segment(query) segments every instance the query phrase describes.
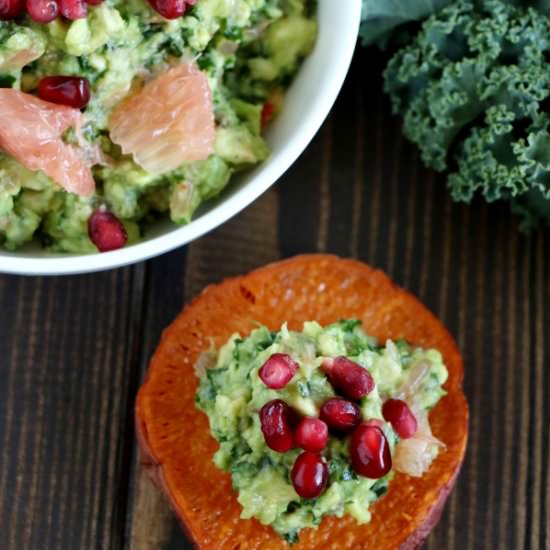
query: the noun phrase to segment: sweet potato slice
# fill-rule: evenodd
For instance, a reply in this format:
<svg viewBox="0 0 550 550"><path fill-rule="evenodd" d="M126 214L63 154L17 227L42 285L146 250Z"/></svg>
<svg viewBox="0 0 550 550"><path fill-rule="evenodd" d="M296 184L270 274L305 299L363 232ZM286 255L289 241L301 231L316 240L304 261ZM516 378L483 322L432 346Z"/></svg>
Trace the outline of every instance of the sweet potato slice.
<svg viewBox="0 0 550 550"><path fill-rule="evenodd" d="M398 473L392 481L387 495L372 506L372 522L360 526L349 515L342 518L326 517L317 530L303 529L295 549L377 549L417 548L437 522L462 462L467 441L468 407L462 390L463 364L454 341L442 324L414 296L395 286L386 275L359 262L325 255L305 255L270 265L246 275L209 287L185 309L165 332L150 365L148 376L139 393L136 410L136 425L144 465L151 477L164 492L187 532L199 549L280 549L289 547L274 531L255 520L242 520L239 516L241 510L231 486L230 476L215 467L211 459L218 446L210 434L207 417L195 408L194 399L198 383L193 366L199 354L213 345L220 346L234 331L247 335L259 322L276 331L287 320L291 329L300 330L304 320L316 320L324 325L345 318L362 319L365 330L382 340L404 338L415 344L440 349L449 371L449 378L445 386L448 393L429 414L434 435L446 443L447 449L438 456L427 473L418 480Z"/></svg>

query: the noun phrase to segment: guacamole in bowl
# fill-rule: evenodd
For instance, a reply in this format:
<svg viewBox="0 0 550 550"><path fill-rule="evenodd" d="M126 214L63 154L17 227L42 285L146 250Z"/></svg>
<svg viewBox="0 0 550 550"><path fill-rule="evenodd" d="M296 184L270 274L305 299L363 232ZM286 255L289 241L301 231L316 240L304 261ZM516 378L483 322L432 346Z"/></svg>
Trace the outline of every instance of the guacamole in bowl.
<svg viewBox="0 0 550 550"><path fill-rule="evenodd" d="M79 254L119 248L145 238L148 225L160 217L168 217L177 224L187 224L204 201L220 194L235 172L262 162L271 154L262 133L282 105L285 91L301 61L313 48L317 34L314 3L307 0L199 0L187 3L182 14L168 20L155 9L156 3L143 0L108 0L88 4L85 15L63 11L48 23L37 21L34 13L1 14L0 26L0 111L3 122L0 132L0 247L14 251L34 238L50 252Z"/></svg>

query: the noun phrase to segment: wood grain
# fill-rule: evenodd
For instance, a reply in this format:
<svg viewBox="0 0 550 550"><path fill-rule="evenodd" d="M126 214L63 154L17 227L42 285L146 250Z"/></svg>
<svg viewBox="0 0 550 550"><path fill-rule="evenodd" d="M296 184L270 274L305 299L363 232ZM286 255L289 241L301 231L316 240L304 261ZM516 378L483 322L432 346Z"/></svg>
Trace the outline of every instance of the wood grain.
<svg viewBox="0 0 550 550"><path fill-rule="evenodd" d="M23 278L0 276L0 548L10 550L97 548L103 549L170 550L190 548L163 500L141 473L133 437L132 410L135 393L161 332L183 305L209 283L300 252L325 251L357 257L385 270L399 283L418 295L448 326L461 346L466 364L465 388L472 408L471 440L463 471L441 521L426 544L429 549L550 549L550 231L539 231L527 236L520 234L507 206L475 200L470 206L451 203L444 178L423 168L416 149L401 137L399 120L391 116L388 101L380 91L381 57L360 50L332 115L299 161L272 190L230 222L190 246L144 264L108 273L66 278Z"/></svg>
<svg viewBox="0 0 550 550"><path fill-rule="evenodd" d="M0 440L1 444L0 495L0 548L90 548L97 546L115 547L123 542L122 532L111 528L126 516L123 496L129 483L128 453L132 440L129 430L130 404L140 372L132 368L132 350L141 320L142 280L143 266L99 275L60 279L3 277L0 328L1 385L0 390Z"/></svg>

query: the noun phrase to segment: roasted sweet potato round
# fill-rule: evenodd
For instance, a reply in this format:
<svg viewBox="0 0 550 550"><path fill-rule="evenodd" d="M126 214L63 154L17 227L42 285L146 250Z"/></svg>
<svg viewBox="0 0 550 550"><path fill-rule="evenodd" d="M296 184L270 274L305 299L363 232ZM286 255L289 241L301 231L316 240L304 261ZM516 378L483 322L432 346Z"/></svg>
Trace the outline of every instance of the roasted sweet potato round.
<svg viewBox="0 0 550 550"><path fill-rule="evenodd" d="M273 264L208 288L186 308L165 332L150 365L147 378L139 393L136 408L136 422L143 463L149 474L165 494L188 534L200 549L280 549L289 547L273 530L254 520L240 520L240 507L231 486L230 475L215 467L211 459L218 445L210 434L207 416L195 408L194 401L198 380L194 372L195 361L201 352L224 343L233 332L247 334L260 323L275 331L286 321L291 329L300 330L304 320L315 320L324 325L345 318L356 318L362 321L366 331L382 340L404 338L416 345L438 348L442 353L450 375L445 387L448 393L429 414L433 433L447 445L446 451L440 453L427 473L421 479L396 474L386 496L373 505L371 523L359 526L352 517L325 517L318 529L304 529L294 549L368 549L385 550L418 547L437 522L462 463L467 440L468 408L462 389L463 363L453 339L441 323L413 296L395 285L385 274L359 262L325 255L306 255Z"/></svg>

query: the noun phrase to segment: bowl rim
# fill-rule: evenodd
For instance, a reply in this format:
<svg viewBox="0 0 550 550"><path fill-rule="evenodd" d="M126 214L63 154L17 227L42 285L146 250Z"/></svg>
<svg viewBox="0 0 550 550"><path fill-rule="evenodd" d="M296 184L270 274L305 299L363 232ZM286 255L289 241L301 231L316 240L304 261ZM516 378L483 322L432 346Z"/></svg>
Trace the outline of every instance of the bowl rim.
<svg viewBox="0 0 550 550"><path fill-rule="evenodd" d="M168 252L185 245L221 225L247 207L280 178L303 152L314 137L331 110L343 84L353 57L359 30L362 0L347 0L345 11L348 17L348 27L354 31L339 36L339 44L336 61L331 68L330 77L324 81L317 95L311 99L310 107L298 129L290 140L270 160L260 167L260 173L230 196L185 226L178 227L162 235L135 244L129 247L105 253L57 255L35 258L21 257L15 252L0 251L0 273L24 275L68 275L102 271L121 267L149 259ZM335 0L324 0L330 2Z"/></svg>

